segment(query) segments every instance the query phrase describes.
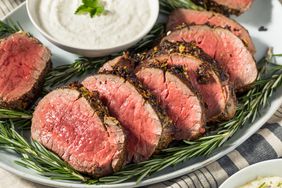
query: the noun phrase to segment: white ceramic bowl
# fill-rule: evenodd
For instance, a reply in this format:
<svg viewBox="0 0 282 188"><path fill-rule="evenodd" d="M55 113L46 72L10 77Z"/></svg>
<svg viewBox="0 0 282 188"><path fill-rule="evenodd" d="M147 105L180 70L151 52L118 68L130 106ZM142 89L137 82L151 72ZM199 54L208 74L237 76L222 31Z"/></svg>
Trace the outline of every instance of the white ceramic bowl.
<svg viewBox="0 0 282 188"><path fill-rule="evenodd" d="M276 160L271 160L258 163L255 164L245 168L238 172L233 175L224 182L220 187L221 188L237 188L249 182L254 180L259 177L268 177L275 176L282 177L282 159L274 159Z"/></svg>
<svg viewBox="0 0 282 188"><path fill-rule="evenodd" d="M125 50L134 45L144 37L153 27L157 20L159 13L159 1L157 0L150 0L150 4L152 12L150 19L148 19L147 25L144 25L144 30L128 42L124 44L118 45L118 44L114 47L110 48L98 49L88 49L71 46L60 42L43 30L39 23L39 22L36 3L42 0L27 0L27 1L26 5L28 14L30 19L33 24L44 37L52 43L62 49L69 52L80 55L88 57L98 57L108 55L117 52Z"/></svg>

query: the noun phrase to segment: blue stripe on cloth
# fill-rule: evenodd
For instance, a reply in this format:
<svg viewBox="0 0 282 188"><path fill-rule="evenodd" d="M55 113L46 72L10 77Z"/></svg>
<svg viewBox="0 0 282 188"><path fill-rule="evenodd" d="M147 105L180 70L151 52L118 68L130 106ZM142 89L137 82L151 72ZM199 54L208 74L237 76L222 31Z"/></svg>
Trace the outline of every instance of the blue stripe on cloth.
<svg viewBox="0 0 282 188"><path fill-rule="evenodd" d="M218 162L220 165L225 171L228 175L229 176L233 175L235 173L239 170L235 164L233 162L228 156L225 156L221 158L218 161Z"/></svg>
<svg viewBox="0 0 282 188"><path fill-rule="evenodd" d="M237 148L237 151L247 160L250 165L261 161L277 158L278 157L275 151L272 147L262 136L258 134L254 134L254 135Z"/></svg>
<svg viewBox="0 0 282 188"><path fill-rule="evenodd" d="M269 124L271 123L266 123L263 128L265 128L269 130L278 138L282 141L282 126L281 126L277 123Z"/></svg>

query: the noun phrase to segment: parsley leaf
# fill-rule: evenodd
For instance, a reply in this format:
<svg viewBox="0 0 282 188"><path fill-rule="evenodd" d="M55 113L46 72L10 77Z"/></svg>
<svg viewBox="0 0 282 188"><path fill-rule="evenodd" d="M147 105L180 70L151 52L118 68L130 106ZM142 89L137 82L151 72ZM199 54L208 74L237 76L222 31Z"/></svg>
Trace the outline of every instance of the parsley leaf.
<svg viewBox="0 0 282 188"><path fill-rule="evenodd" d="M82 2L83 4L77 8L77 11L76 9L75 14L87 14L89 13L91 17L92 18L97 15L98 16L102 14L105 10L104 7L99 0L82 0Z"/></svg>

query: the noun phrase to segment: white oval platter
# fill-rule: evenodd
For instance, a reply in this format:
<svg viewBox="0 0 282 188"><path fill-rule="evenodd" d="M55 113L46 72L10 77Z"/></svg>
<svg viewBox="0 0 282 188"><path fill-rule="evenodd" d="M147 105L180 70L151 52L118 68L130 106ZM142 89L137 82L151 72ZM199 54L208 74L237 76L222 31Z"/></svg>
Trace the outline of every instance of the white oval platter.
<svg viewBox="0 0 282 188"><path fill-rule="evenodd" d="M211 155L207 157L202 157L187 161L174 167L170 167L154 175L143 181L138 185L133 181L118 184L106 185L86 185L73 182L55 181L39 175L35 172L31 170L23 168L15 164L14 161L19 159L16 154L0 151L0 167L23 178L37 183L54 187L67 188L120 188L144 186L164 181L178 177L193 171L209 164L215 161L233 150L252 135L272 116L282 103L282 88L280 88L270 100L270 106L262 112L262 116L256 119L254 123L246 125L245 127L241 129L227 142L220 148ZM262 58L268 46L274 47L274 53L282 53L282 24L281 20L282 16L282 6L278 0L256 0L251 8L248 12L236 19L249 30L257 49L256 59ZM75 55L64 51L51 44L45 39L39 33L32 24L28 17L24 2L20 7L6 17L5 19L10 19L19 22L23 29L31 33L43 42L46 46L50 48L53 54L53 61L55 66L59 65L72 63L78 57ZM269 29L265 32L259 32L258 29L261 25Z"/></svg>

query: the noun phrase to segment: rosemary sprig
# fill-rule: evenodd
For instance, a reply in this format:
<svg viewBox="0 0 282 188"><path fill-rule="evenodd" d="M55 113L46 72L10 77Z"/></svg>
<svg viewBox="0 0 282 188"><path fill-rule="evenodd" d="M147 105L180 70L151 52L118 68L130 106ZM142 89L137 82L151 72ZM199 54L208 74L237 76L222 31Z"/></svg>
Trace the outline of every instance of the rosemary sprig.
<svg viewBox="0 0 282 188"><path fill-rule="evenodd" d="M160 0L160 12L164 14L168 14L175 9L180 8L192 9L197 10L202 10L203 8L195 4L190 0Z"/></svg>
<svg viewBox="0 0 282 188"><path fill-rule="evenodd" d="M30 119L32 118L32 114L28 112L24 112L20 111L12 110L1 108L0 109L0 119Z"/></svg>
<svg viewBox="0 0 282 188"><path fill-rule="evenodd" d="M73 64L69 64L63 65L53 68L53 70L49 73L45 79L45 89L67 83L70 80L74 78L78 78L82 76L90 73L95 72L106 62L111 59L115 57L113 56L105 56L107 57L99 58L86 58L82 57L77 59Z"/></svg>
<svg viewBox="0 0 282 188"><path fill-rule="evenodd" d="M16 129L19 130L30 129L31 122L32 116L31 112L23 111L10 110L8 109L0 108L0 119L2 122L6 122L13 121L14 124Z"/></svg>
<svg viewBox="0 0 282 188"><path fill-rule="evenodd" d="M8 23L3 23L5 22L0 21L0 39L4 38L12 34L21 30L22 30L21 26L18 24L13 23L12 21L8 21Z"/></svg>
<svg viewBox="0 0 282 188"><path fill-rule="evenodd" d="M32 141L29 143L20 135L14 130L14 126L11 121L8 123L0 123L0 149L4 150L13 151L22 157L20 161L16 161L17 164L27 168L33 169L42 175L48 177L52 179L65 180L81 181L85 181L88 179L82 175L71 168L67 163L62 160L56 155L44 148L43 146L36 142Z"/></svg>
<svg viewBox="0 0 282 188"><path fill-rule="evenodd" d="M75 59L75 63L56 67L47 75L46 79L45 88L47 88L57 86L61 84L65 84L66 83L73 78L79 78L84 75L87 74L94 73L106 62L111 59L120 55L122 55L122 52L114 54L113 54L109 56L101 57L103 58L84 58L82 57L76 60ZM148 49L154 45L155 41L161 36L165 33L165 28L164 24L156 24L154 27L147 36L146 36L134 46L127 50L131 53L136 53Z"/></svg>
<svg viewBox="0 0 282 188"><path fill-rule="evenodd" d="M189 142L185 145L166 149L159 155L154 158L144 162L138 164L130 165L121 171L114 174L115 175L104 177L99 179L99 182L103 183L108 184L120 183L132 179L137 180L137 184L141 182L143 179L156 172L158 172L170 166L176 165L186 160L199 156L205 156L211 153L215 149L221 145L222 141L228 134L222 134L205 137L201 138L196 142Z"/></svg>

